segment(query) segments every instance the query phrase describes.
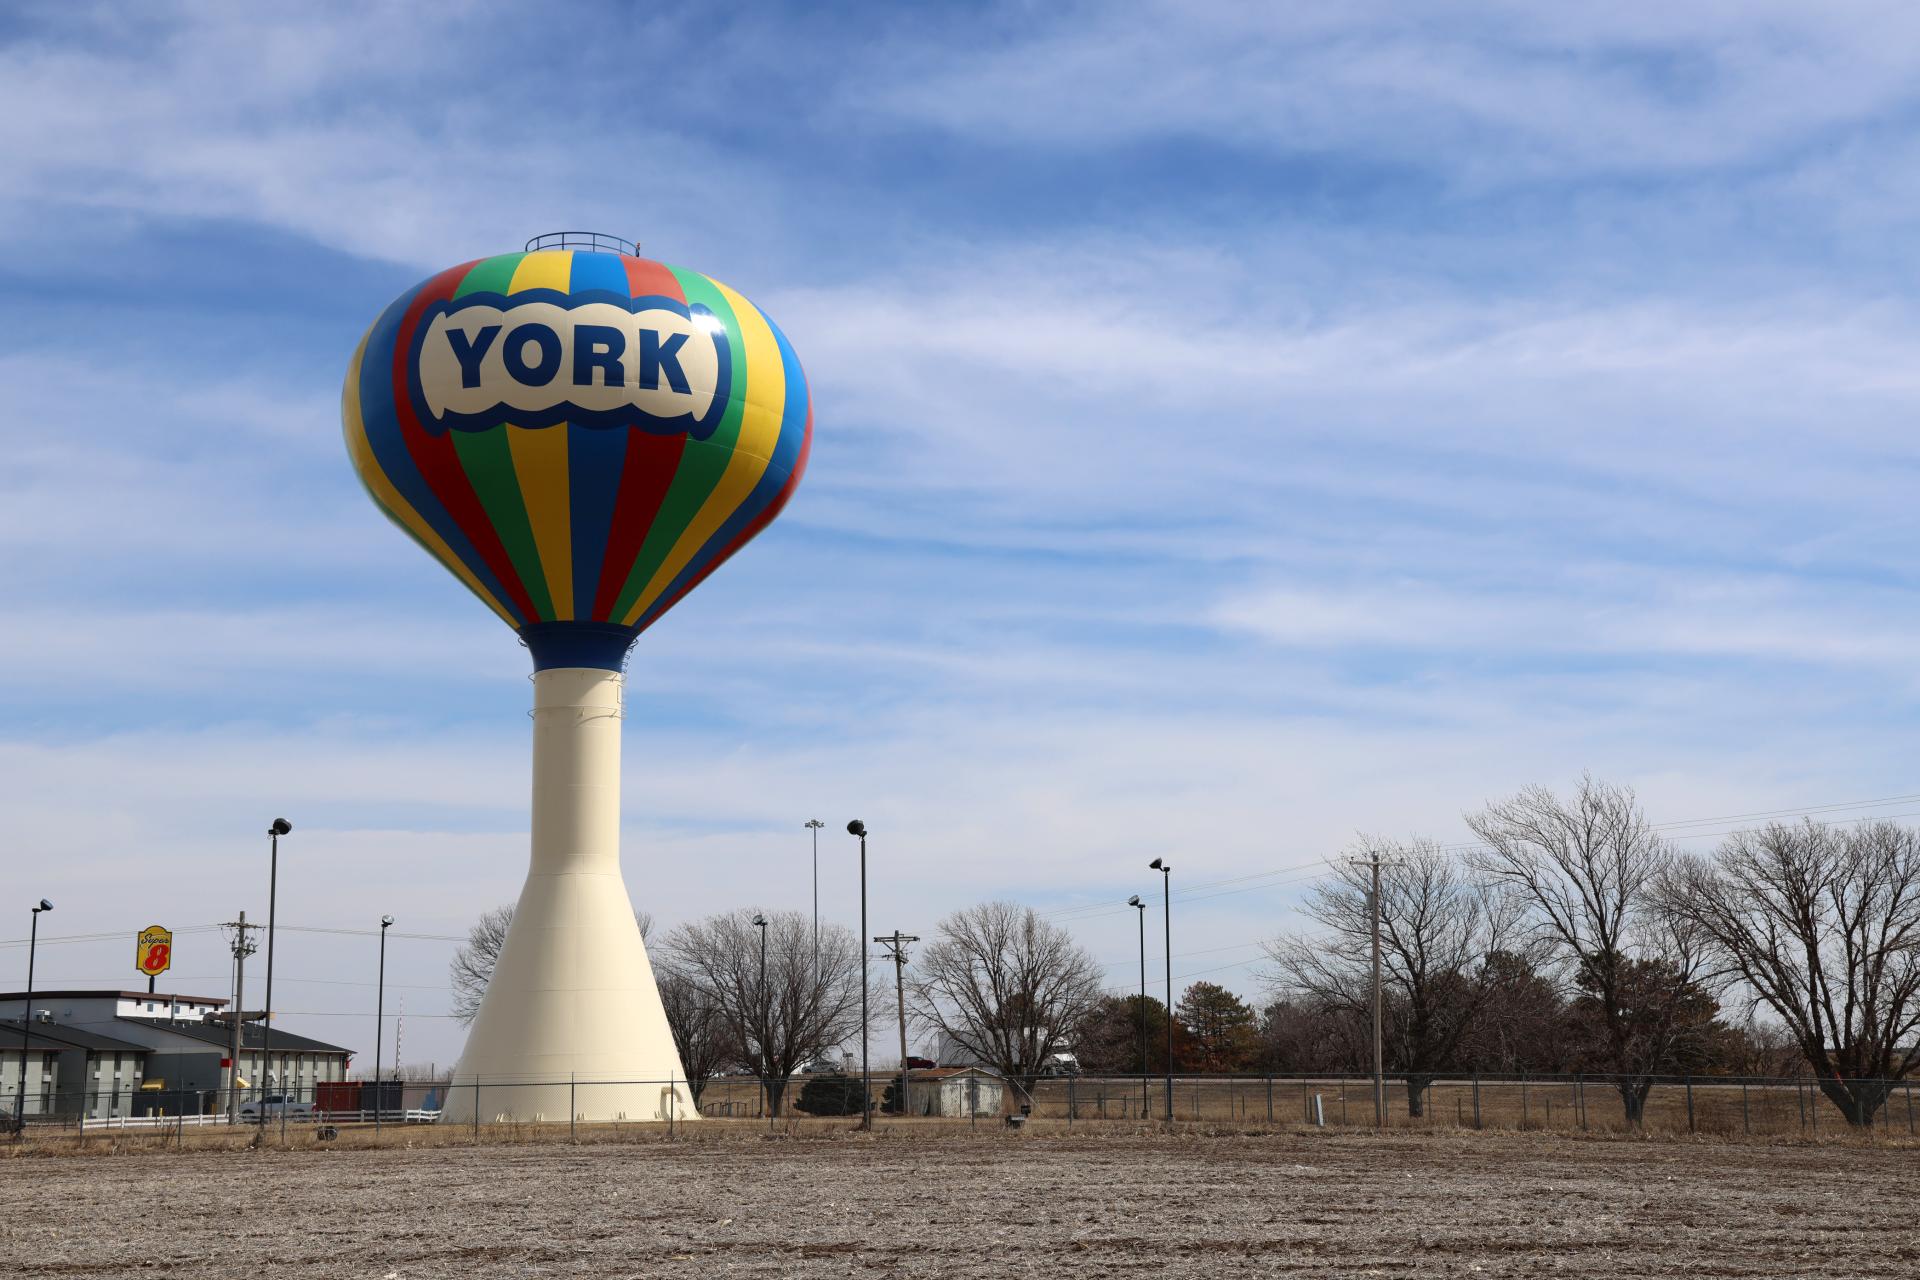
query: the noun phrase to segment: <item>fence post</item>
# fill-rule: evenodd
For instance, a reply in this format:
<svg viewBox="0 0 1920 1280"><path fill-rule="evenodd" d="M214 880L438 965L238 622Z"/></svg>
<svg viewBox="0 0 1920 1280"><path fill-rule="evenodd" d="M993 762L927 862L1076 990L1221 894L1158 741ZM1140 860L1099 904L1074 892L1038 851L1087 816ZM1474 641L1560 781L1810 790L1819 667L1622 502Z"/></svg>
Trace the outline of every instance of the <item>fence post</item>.
<svg viewBox="0 0 1920 1280"><path fill-rule="evenodd" d="M1530 1119L1529 1111L1528 1084L1524 1074L1521 1082L1523 1111L1521 1128L1524 1130L1528 1128Z"/></svg>
<svg viewBox="0 0 1920 1280"><path fill-rule="evenodd" d="M1069 1076L1067 1080L1067 1118L1069 1131L1071 1131L1076 1115L1076 1097L1073 1077Z"/></svg>
<svg viewBox="0 0 1920 1280"><path fill-rule="evenodd" d="M479 1135L480 1113L480 1077L477 1072L474 1079L474 1104L472 1134L473 1139L476 1143Z"/></svg>
<svg viewBox="0 0 1920 1280"><path fill-rule="evenodd" d="M1688 1124L1688 1130L1691 1134L1696 1131L1694 1097L1691 1075L1687 1074L1684 1078Z"/></svg>
<svg viewBox="0 0 1920 1280"><path fill-rule="evenodd" d="M1742 1094L1742 1106L1743 1134L1751 1136L1751 1131L1748 1092L1748 1082L1743 1079L1741 1084Z"/></svg>
<svg viewBox="0 0 1920 1280"><path fill-rule="evenodd" d="M1576 1106L1580 1129L1584 1132L1587 1127L1587 1120L1586 1109L1584 1105L1584 1077L1576 1073Z"/></svg>
<svg viewBox="0 0 1920 1280"><path fill-rule="evenodd" d="M1472 1094L1474 1106L1474 1126L1477 1130L1483 1128L1482 1119L1480 1081L1479 1073L1475 1073L1472 1082Z"/></svg>
<svg viewBox="0 0 1920 1280"><path fill-rule="evenodd" d="M1812 1133L1817 1136L1818 1126L1817 1106L1818 1098L1814 1091L1815 1086L1811 1084L1808 1087L1808 1111Z"/></svg>
<svg viewBox="0 0 1920 1280"><path fill-rule="evenodd" d="M1913 1099L1912 1084L1908 1081L1904 1090L1906 1097L1910 1135L1915 1134L1915 1117Z"/></svg>
<svg viewBox="0 0 1920 1280"><path fill-rule="evenodd" d="M1273 1079L1270 1072L1265 1078L1266 1110L1267 1122L1271 1125L1274 1119L1273 1110Z"/></svg>
<svg viewBox="0 0 1920 1280"><path fill-rule="evenodd" d="M577 1142L577 1129L576 1124L577 1116L576 1087L577 1073L570 1072L569 1089L569 1126L570 1142Z"/></svg>

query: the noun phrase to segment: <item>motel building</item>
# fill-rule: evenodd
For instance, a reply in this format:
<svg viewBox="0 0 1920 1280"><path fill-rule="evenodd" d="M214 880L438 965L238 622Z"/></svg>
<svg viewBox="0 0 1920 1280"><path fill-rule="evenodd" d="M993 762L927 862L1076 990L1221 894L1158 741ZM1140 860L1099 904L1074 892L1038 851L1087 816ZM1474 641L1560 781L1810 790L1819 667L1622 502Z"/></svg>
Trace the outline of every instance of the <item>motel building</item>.
<svg viewBox="0 0 1920 1280"><path fill-rule="evenodd" d="M245 1024L238 1071L230 1067L231 1028L208 1017L226 1012L226 999L176 994L106 990L34 991L29 1012L24 992L0 992L0 1110L10 1116L21 1103L21 1046L27 1045L26 1118L45 1120L181 1114L218 1114L225 1110L228 1089L238 1088L241 1103L282 1092L311 1103L320 1084L346 1080L350 1054L348 1049L284 1031L273 1031L270 1046L259 1023Z"/></svg>

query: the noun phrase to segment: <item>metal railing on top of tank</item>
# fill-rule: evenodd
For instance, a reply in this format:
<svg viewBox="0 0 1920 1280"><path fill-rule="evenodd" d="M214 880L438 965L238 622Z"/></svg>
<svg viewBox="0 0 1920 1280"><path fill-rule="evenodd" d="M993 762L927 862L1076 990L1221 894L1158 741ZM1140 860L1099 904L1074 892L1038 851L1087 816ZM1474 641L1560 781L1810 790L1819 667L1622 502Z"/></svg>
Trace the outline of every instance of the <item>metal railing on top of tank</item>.
<svg viewBox="0 0 1920 1280"><path fill-rule="evenodd" d="M618 252L630 256L638 256L638 242L603 233L582 231L562 231L535 236L525 243L525 251L532 252L542 250L577 249Z"/></svg>

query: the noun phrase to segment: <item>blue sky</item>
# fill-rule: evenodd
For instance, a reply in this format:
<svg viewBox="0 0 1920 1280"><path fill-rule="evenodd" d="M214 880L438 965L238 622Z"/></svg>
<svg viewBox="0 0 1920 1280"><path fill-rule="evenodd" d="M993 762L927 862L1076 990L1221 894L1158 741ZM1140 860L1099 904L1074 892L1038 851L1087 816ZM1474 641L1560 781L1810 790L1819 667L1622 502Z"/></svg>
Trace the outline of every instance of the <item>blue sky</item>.
<svg viewBox="0 0 1920 1280"><path fill-rule="evenodd" d="M1536 781L1564 787L1586 769L1634 785L1661 822L1919 793L1913 774L1920 312L1914 304L1920 21L1895 4L1270 6L1053 4L702 9L574 5L563 20L514 6L14 6L0 24L0 426L10 464L0 471L0 814L19 912L42 893L59 904L43 948L42 982L128 981L132 932L265 914L264 823L292 818L281 891L290 925L448 934L517 891L526 853L526 660L508 632L366 502L339 443L337 390L351 346L385 302L431 271L564 227L608 230L743 290L781 323L807 366L817 406L813 468L781 521L649 633L635 654L626 741L626 871L637 901L665 924L729 906L806 907L808 816L828 820L821 889L831 917L853 918L852 815L874 828L873 923L927 935L943 911L992 895L1060 912L1122 983L1135 962L1126 894L1153 888L1145 861L1163 853L1196 890L1175 912L1174 967L1256 993L1256 940L1287 928L1307 868L1363 831L1465 839L1462 811ZM288 931L276 975L291 1027L370 1049L371 938ZM397 939L388 972L406 1001L406 1057L450 1061L442 940ZM222 990L214 934L181 935L179 987ZM24 978L24 947L2 947L5 986Z"/></svg>

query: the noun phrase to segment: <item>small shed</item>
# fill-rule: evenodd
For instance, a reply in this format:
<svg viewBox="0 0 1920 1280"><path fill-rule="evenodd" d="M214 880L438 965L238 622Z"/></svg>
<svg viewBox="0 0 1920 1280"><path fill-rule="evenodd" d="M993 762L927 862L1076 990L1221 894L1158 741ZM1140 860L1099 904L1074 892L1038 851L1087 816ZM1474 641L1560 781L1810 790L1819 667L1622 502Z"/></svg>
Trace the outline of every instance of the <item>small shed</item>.
<svg viewBox="0 0 1920 1280"><path fill-rule="evenodd" d="M971 1116L999 1116L1003 1109L1006 1085L999 1076L977 1067L942 1067L908 1072L908 1115L953 1118L967 1118Z"/></svg>

